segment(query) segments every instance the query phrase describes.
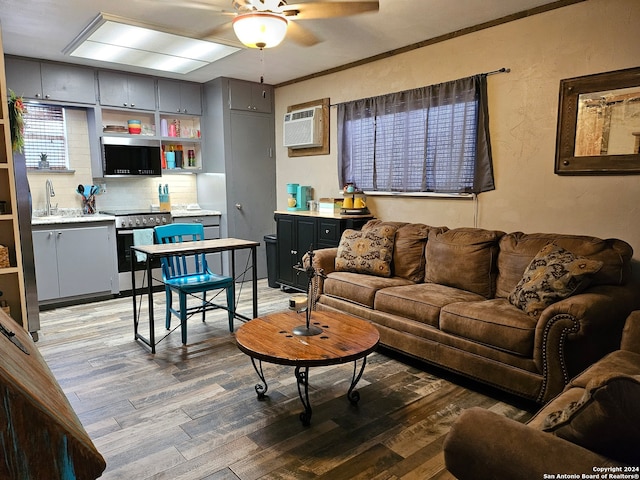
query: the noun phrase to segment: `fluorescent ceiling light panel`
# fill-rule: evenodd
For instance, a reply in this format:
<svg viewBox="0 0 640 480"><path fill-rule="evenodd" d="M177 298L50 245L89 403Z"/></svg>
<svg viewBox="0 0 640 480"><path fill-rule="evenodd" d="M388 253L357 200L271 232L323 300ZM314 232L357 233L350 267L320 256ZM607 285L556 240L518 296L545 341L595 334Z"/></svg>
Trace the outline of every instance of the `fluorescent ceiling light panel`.
<svg viewBox="0 0 640 480"><path fill-rule="evenodd" d="M187 37L172 33L164 32L117 17L101 14L62 52L68 55L170 72L185 74L221 59L239 50L235 47Z"/></svg>

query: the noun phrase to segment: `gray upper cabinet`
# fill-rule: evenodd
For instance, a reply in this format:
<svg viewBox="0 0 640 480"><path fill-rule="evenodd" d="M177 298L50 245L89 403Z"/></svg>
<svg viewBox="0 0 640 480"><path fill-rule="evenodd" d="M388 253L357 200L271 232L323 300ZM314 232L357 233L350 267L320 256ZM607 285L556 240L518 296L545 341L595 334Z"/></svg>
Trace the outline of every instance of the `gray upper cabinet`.
<svg viewBox="0 0 640 480"><path fill-rule="evenodd" d="M154 78L109 71L98 71L98 80L100 96L100 104L104 106L108 106L137 109L142 110L156 110Z"/></svg>
<svg viewBox="0 0 640 480"><path fill-rule="evenodd" d="M96 100L95 79L95 71L90 68L35 61L10 57L6 57L6 66L7 86L17 94L32 99L61 101L65 102L95 104Z"/></svg>
<svg viewBox="0 0 640 480"><path fill-rule="evenodd" d="M169 113L178 113L198 116L202 114L201 87L200 84L185 82L162 79L158 79L158 99L159 111Z"/></svg>
<svg viewBox="0 0 640 480"><path fill-rule="evenodd" d="M229 109L235 110L250 111L260 113L272 113L272 86L234 79L229 79Z"/></svg>

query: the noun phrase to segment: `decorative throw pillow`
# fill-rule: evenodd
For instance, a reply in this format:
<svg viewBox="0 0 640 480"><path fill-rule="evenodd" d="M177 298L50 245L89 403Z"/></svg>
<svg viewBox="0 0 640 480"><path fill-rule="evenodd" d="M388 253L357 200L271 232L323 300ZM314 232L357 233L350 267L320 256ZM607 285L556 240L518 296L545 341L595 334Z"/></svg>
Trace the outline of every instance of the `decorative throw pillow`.
<svg viewBox="0 0 640 480"><path fill-rule="evenodd" d="M548 306L560 300L568 297L586 288L590 280L589 276L597 272L602 268L603 262L580 257L552 243L542 248L532 260L525 271L523 276L509 296L509 302L532 316L537 316Z"/></svg>
<svg viewBox="0 0 640 480"><path fill-rule="evenodd" d="M545 421L544 430L590 450L618 461L633 465L640 465L640 412L640 376L609 374L603 376L595 377L587 384L584 395L579 402L573 402L563 410L551 413Z"/></svg>
<svg viewBox="0 0 640 480"><path fill-rule="evenodd" d="M394 240L397 228L390 225L383 225L362 231L348 229L343 232L338 248L335 265L337 271L347 271L368 274L385 277L391 276L391 263L393 256Z"/></svg>

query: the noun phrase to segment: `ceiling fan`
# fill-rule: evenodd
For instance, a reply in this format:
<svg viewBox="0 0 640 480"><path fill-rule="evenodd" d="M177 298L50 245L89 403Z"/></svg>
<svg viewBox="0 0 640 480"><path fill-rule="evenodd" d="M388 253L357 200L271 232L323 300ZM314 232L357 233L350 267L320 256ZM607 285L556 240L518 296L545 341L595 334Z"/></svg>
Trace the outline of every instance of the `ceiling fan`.
<svg viewBox="0 0 640 480"><path fill-rule="evenodd" d="M218 37L233 27L237 37L245 45L251 48L270 48L276 46L287 36L293 41L304 46L311 46L320 42L319 38L309 30L297 24L298 20L323 19L354 15L369 12L379 11L379 1L315 1L304 3L289 4L284 0L230 0L235 12L226 11L204 0L193 0L186 4L200 8L208 8L220 14L232 15L233 19L204 34L203 39Z"/></svg>

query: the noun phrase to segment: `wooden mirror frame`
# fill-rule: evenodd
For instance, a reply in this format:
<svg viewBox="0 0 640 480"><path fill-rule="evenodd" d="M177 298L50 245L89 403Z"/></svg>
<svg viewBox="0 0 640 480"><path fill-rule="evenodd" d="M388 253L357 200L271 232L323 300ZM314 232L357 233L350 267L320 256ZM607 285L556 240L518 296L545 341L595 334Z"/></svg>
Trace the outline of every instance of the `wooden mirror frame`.
<svg viewBox="0 0 640 480"><path fill-rule="evenodd" d="M555 173L562 175L640 174L640 154L603 155L593 156L575 156L575 144L577 125L578 101L580 94L634 87L640 87L640 67L561 80L556 145Z"/></svg>

